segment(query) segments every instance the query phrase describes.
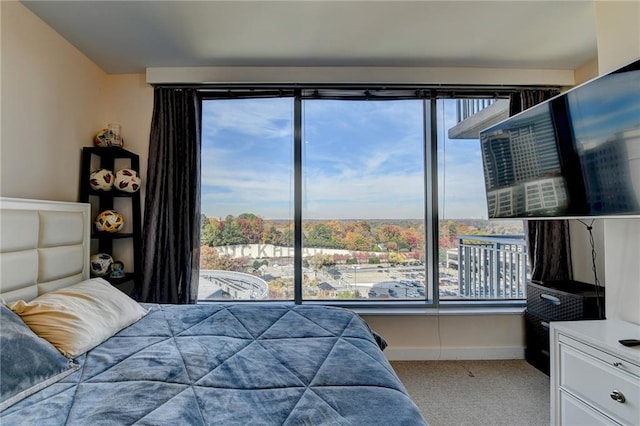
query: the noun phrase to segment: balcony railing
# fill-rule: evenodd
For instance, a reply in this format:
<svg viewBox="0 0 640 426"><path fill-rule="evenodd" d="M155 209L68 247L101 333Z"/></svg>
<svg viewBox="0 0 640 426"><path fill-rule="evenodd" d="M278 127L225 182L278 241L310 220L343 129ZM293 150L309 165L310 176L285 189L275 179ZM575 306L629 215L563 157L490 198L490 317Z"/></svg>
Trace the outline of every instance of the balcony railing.
<svg viewBox="0 0 640 426"><path fill-rule="evenodd" d="M466 98L464 99L458 99L456 103L456 113L457 123L460 123L465 120L474 115L493 104L497 99L476 99Z"/></svg>
<svg viewBox="0 0 640 426"><path fill-rule="evenodd" d="M458 240L458 273L459 297L466 299L484 299L505 300L524 299L526 295L526 281L529 274L526 242L524 236L480 235L459 235Z"/></svg>

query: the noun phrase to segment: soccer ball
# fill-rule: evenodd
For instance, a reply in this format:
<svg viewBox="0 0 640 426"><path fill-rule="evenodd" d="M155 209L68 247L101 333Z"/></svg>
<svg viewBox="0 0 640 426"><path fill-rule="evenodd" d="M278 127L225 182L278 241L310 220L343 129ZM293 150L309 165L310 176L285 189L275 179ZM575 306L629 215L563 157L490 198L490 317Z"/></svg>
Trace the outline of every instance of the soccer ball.
<svg viewBox="0 0 640 426"><path fill-rule="evenodd" d="M103 276L108 274L114 261L112 257L105 253L98 253L90 256L90 270L93 275L98 276Z"/></svg>
<svg viewBox="0 0 640 426"><path fill-rule="evenodd" d="M113 133L108 129L103 129L98 132L94 138L94 144L98 147L123 147L124 143L123 137L117 140L113 138Z"/></svg>
<svg viewBox="0 0 640 426"><path fill-rule="evenodd" d="M141 185L141 179L137 171L130 169L120 169L115 174L115 179L114 184L115 188L121 191L126 192L133 193L139 190Z"/></svg>
<svg viewBox="0 0 640 426"><path fill-rule="evenodd" d="M110 191L114 184L114 174L110 170L104 169L99 170L95 171L90 174L90 187L94 190Z"/></svg>
<svg viewBox="0 0 640 426"><path fill-rule="evenodd" d="M114 233L119 231L123 228L124 224L124 219L122 215L113 210L105 210L100 213L96 216L94 223L97 231L104 232Z"/></svg>

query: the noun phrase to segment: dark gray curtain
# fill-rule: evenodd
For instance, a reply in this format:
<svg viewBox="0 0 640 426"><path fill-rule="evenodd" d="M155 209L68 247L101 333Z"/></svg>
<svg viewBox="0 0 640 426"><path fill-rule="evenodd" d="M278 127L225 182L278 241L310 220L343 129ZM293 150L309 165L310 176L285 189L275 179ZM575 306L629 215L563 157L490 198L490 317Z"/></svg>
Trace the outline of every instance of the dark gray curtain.
<svg viewBox="0 0 640 426"><path fill-rule="evenodd" d="M197 303L199 267L200 231L200 183L201 149L200 127L201 117L201 102L195 89L156 88L154 90L154 106L150 134L142 251L142 277L139 301L155 303Z"/></svg>
<svg viewBox="0 0 640 426"><path fill-rule="evenodd" d="M531 269L531 280L538 281L571 280L573 276L572 270L569 229L569 224L567 220L525 220L525 234L527 241L529 258ZM510 115L514 115L522 111L548 99L558 94L559 90L524 90L517 93L512 94L510 100Z"/></svg>
<svg viewBox="0 0 640 426"><path fill-rule="evenodd" d="M510 108L509 115L511 116L523 111L537 104L547 100L559 94L561 92L556 89L542 89L538 90L534 89L530 89L512 93L510 96Z"/></svg>
<svg viewBox="0 0 640 426"><path fill-rule="evenodd" d="M570 238L569 233L569 224L567 220L528 220L524 222L528 248L528 255L531 267L531 279L534 281L550 281L571 280L573 276L571 262Z"/></svg>

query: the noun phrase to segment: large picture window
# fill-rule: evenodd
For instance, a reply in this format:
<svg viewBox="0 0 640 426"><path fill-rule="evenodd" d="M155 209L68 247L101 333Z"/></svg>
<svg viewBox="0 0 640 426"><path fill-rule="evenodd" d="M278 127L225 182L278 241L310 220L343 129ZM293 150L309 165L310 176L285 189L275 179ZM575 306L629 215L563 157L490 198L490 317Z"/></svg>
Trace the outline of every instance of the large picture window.
<svg viewBox="0 0 640 426"><path fill-rule="evenodd" d="M460 99L448 97L431 98L415 90L321 89L310 89L214 91L204 94L202 129L202 240L199 300L287 300L302 303L309 301L352 304L424 305L464 301L497 301L522 300L527 267L522 222L496 223L488 222L482 170L482 154L477 136L455 135L450 130L460 124ZM484 104L491 105L495 99L485 99Z"/></svg>
<svg viewBox="0 0 640 426"><path fill-rule="evenodd" d="M249 99L203 101L202 113L202 167L201 192L202 214L199 295L199 300L219 300L223 299L246 300L292 300L294 295L293 236L293 124L292 119L293 103L291 98Z"/></svg>
<svg viewBox="0 0 640 426"><path fill-rule="evenodd" d="M424 237L425 233L425 217L423 100L378 101L374 100L309 100L304 102L302 181L303 273L303 299L377 300L412 300L425 299Z"/></svg>

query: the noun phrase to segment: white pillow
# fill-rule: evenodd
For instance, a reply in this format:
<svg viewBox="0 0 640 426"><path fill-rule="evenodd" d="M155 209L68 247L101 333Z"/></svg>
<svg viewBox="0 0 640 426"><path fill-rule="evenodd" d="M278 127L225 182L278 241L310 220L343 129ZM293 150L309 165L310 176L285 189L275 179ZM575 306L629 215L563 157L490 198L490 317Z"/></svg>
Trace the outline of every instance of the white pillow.
<svg viewBox="0 0 640 426"><path fill-rule="evenodd" d="M102 278L94 278L68 287L44 294L29 302L21 300L7 304L36 334L53 344L62 354L69 358L76 358L96 346L126 327L134 323L148 313L142 306Z"/></svg>

